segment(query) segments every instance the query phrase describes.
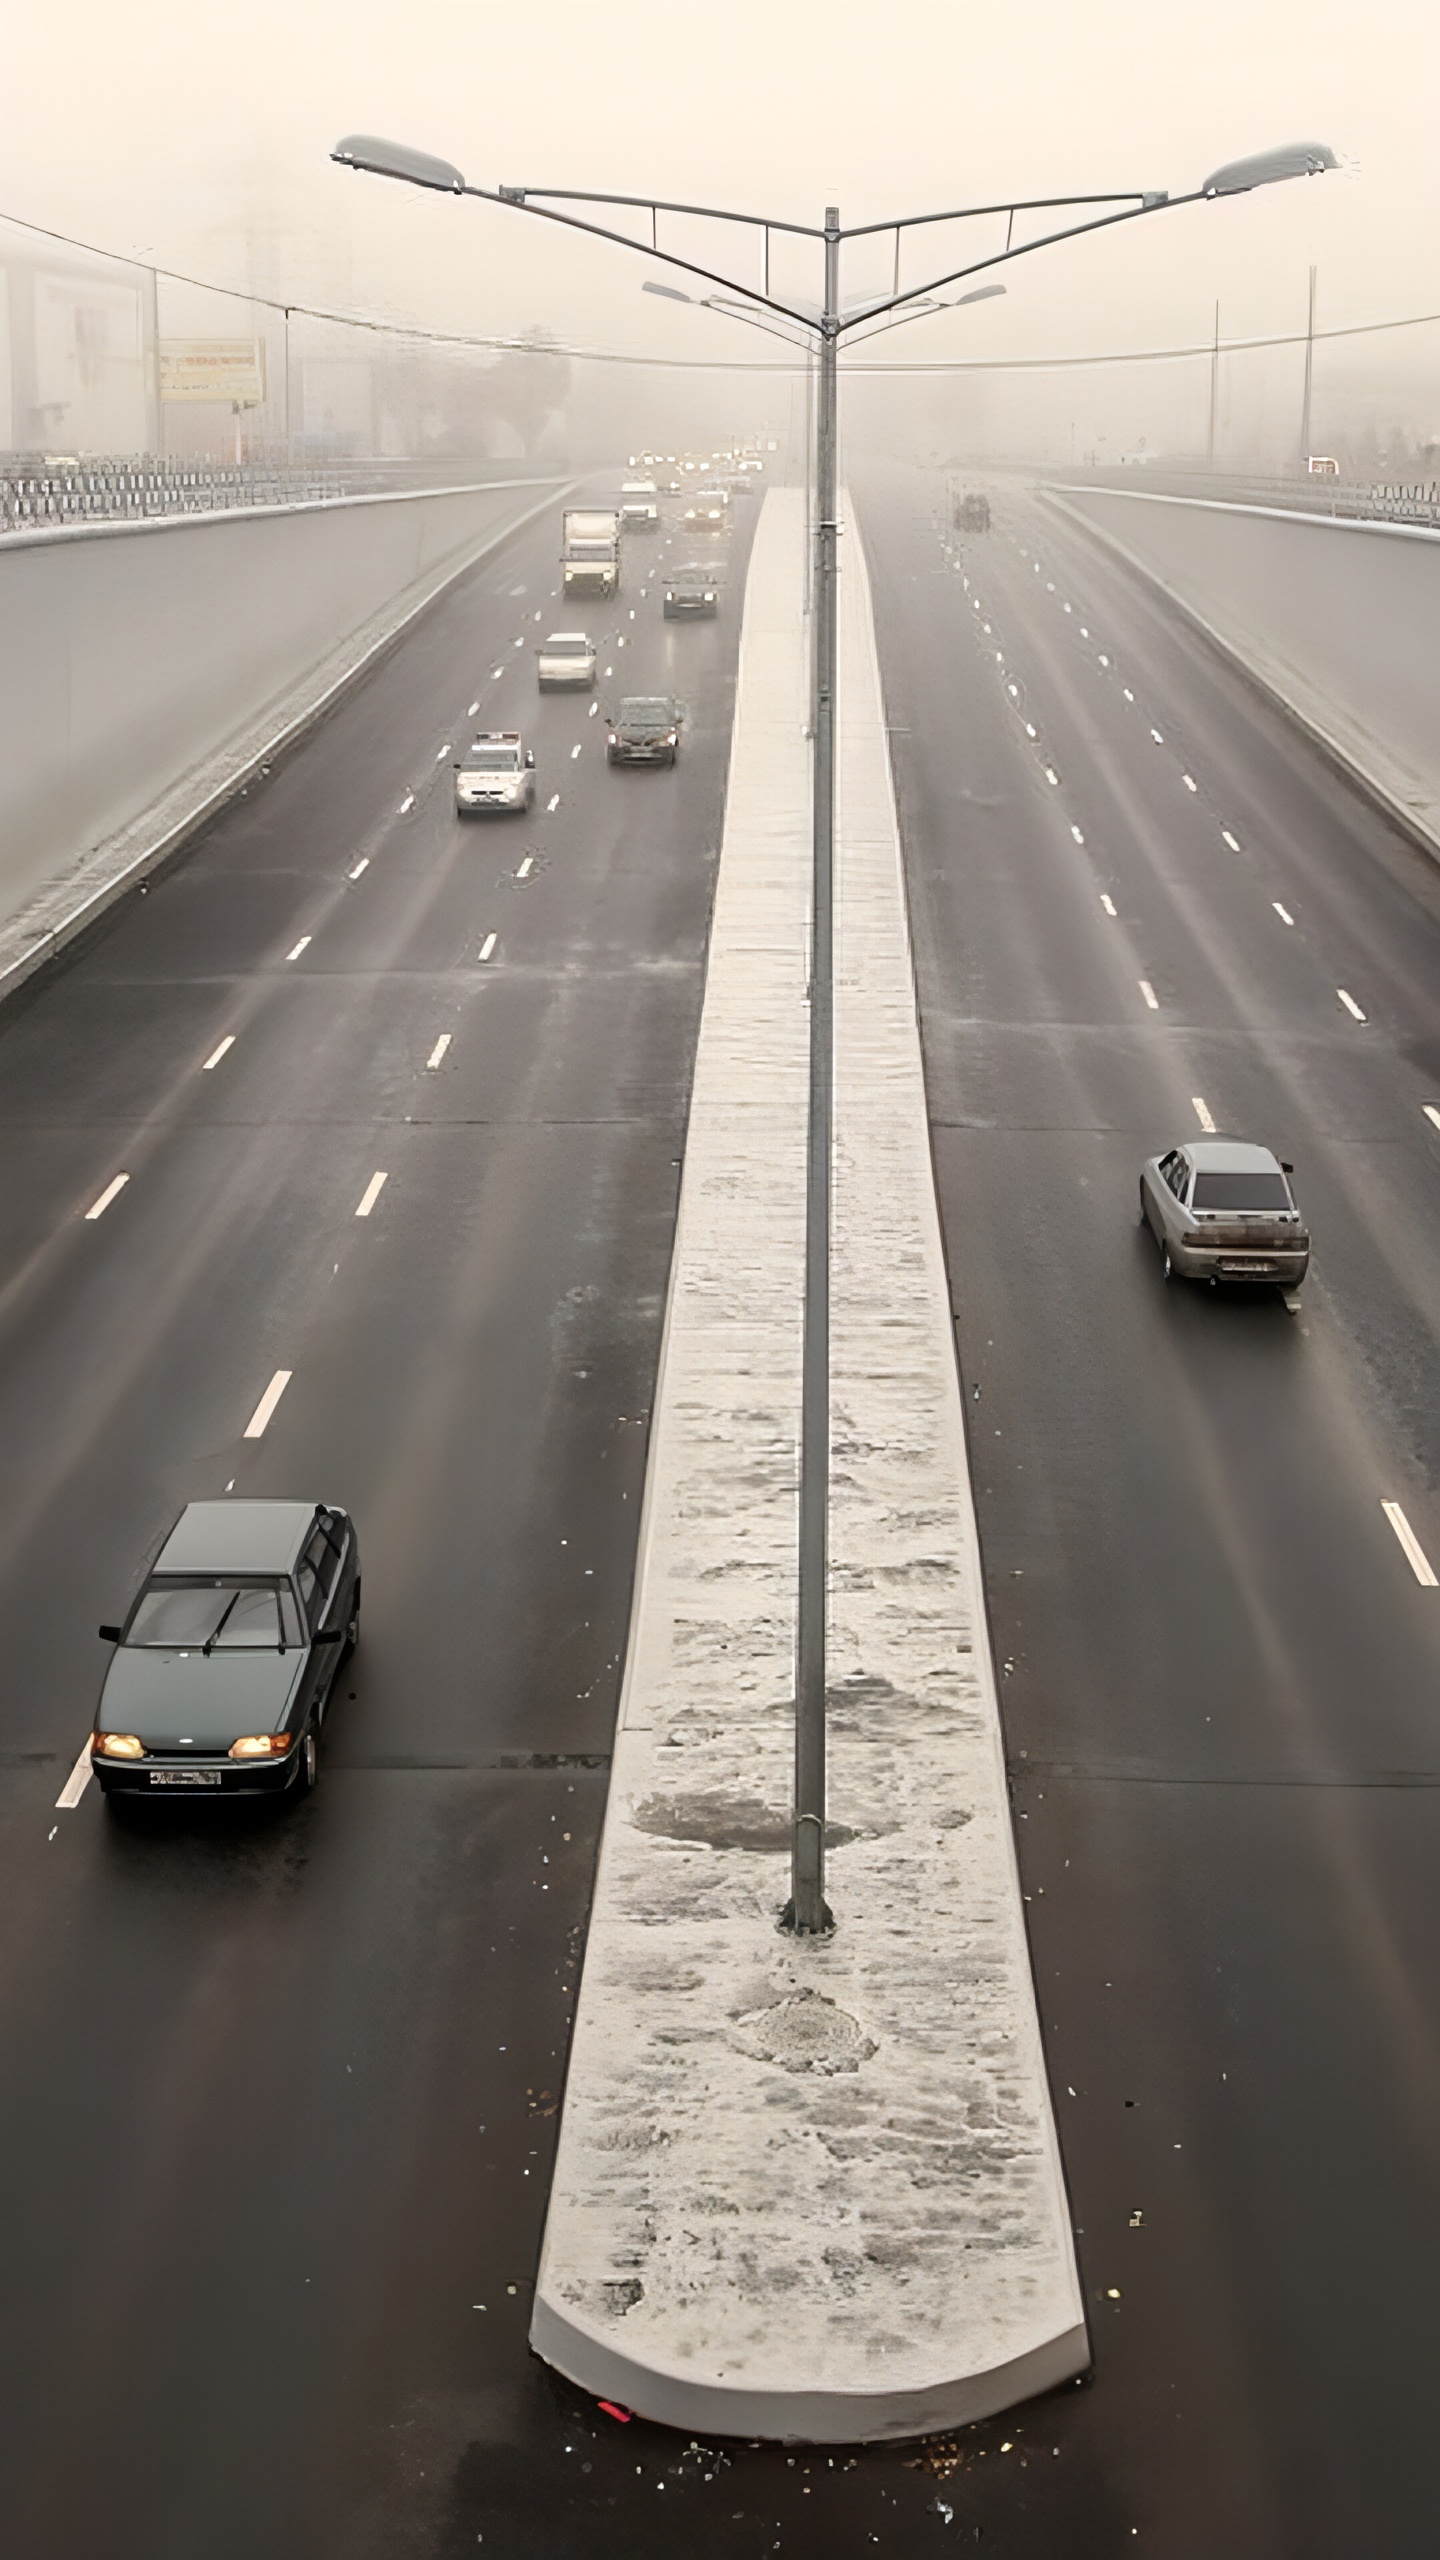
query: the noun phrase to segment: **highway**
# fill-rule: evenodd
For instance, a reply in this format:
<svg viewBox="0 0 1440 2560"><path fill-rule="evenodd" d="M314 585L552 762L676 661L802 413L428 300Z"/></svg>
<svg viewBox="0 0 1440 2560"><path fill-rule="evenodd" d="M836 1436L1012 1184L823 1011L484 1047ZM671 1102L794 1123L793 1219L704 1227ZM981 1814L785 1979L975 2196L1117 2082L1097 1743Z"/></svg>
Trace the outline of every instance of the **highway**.
<svg viewBox="0 0 1440 2560"><path fill-rule="evenodd" d="M1380 1504L1397 1501L1425 1556L1440 1564L1440 1133L1425 1112L1440 1102L1440 868L1396 833L1148 588L1036 497L1001 497L989 536L948 536L936 479L861 482L906 848L932 1122L1036 1976L1096 2352L1094 2383L1003 2431L1043 2456L1040 2479L954 2497L1004 2552L1293 2555L1412 2554L1434 2547L1428 2444L1440 2165L1440 1591L1422 1586ZM1136 1203L1142 1159L1201 1131L1206 1117L1291 1159L1315 1254L1296 1304L1164 1282Z"/></svg>
<svg viewBox="0 0 1440 2560"><path fill-rule="evenodd" d="M714 625L664 625L652 578L585 616L607 640L601 691L674 690L689 708L675 772L609 773L585 697L536 700L529 645L557 624L554 522L531 527L464 579L310 738L66 962L0 1011L0 1646L0 2158L9 2206L0 2276L0 2493L7 2560L528 2560L938 2553L1313 2560L1430 2553L1431 2306L1440 2290L1439 1591L1421 1586L1381 1501L1440 1566L1440 1127L1440 875L1128 573L1031 495L999 495L990 536L951 540L939 480L877 467L856 477L893 736L934 1138L1036 1977L1097 2358L1093 2380L944 2445L831 2456L687 2442L584 2404L525 2347L558 2100L604 1800L713 886L750 510L737 510L726 611ZM112 1819L75 1769L106 1657L97 1639L183 1502L230 1488L343 1502L363 1540L365 1631L330 1718L320 1791L288 1814ZM1291 1158L1316 1257L1295 1306L1166 1285L1135 1211L1140 1161L1204 1123ZM538 753L532 817L457 823L448 763L468 727L520 724Z"/></svg>
<svg viewBox="0 0 1440 2560"><path fill-rule="evenodd" d="M310 740L236 803L186 859L0 1016L0 2159L8 2203L0 2285L1 2538L10 2560L232 2559L433 2548L451 2500L478 2461L478 2497L530 2503L530 2479L558 2462L554 2384L524 2346L572 1997L607 1773L724 791L739 611L693 626L663 622L641 540L616 602L583 613L605 638L597 700L669 689L687 702L674 772L612 772L584 696L537 695L530 650L543 631L583 618L556 602L558 510L469 575ZM92 1783L70 1810L56 1806L86 1737L106 1657L94 1630L125 1607L138 1576L184 1501L233 1490L322 1497L349 1507L360 1527L364 1624L328 1730L316 1796L280 1819L115 1821ZM457 822L451 807L451 750L477 727L521 724L538 754L532 816ZM535 2402L540 2432L515 2480L518 2405ZM261 1438L243 1437L267 1390L289 1372ZM732 543L737 592L754 511Z"/></svg>

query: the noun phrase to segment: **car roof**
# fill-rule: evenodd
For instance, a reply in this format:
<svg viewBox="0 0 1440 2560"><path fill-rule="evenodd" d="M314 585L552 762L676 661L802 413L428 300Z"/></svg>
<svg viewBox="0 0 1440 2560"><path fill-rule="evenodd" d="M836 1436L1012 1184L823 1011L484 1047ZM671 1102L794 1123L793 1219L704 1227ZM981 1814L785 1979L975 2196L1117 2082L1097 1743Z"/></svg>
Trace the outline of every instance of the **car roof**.
<svg viewBox="0 0 1440 2560"><path fill-rule="evenodd" d="M621 717L641 713L658 712L668 718L673 713L673 703L670 697L650 696L623 697L619 708Z"/></svg>
<svg viewBox="0 0 1440 2560"><path fill-rule="evenodd" d="M577 642L587 647L592 646L587 634L577 629L551 632L541 644L542 648L550 646L559 641Z"/></svg>
<svg viewBox="0 0 1440 2560"><path fill-rule="evenodd" d="M1197 1170L1227 1173L1258 1172L1280 1172L1281 1168L1277 1159L1269 1149L1256 1144L1219 1140L1187 1142L1184 1151Z"/></svg>
<svg viewBox="0 0 1440 2560"><path fill-rule="evenodd" d="M472 746L502 744L518 746L521 742L521 733L517 732L476 732L472 739Z"/></svg>
<svg viewBox="0 0 1440 2560"><path fill-rule="evenodd" d="M317 1503L258 1499L218 1499L192 1502L183 1511L156 1559L156 1571L285 1574L292 1569L316 1515Z"/></svg>

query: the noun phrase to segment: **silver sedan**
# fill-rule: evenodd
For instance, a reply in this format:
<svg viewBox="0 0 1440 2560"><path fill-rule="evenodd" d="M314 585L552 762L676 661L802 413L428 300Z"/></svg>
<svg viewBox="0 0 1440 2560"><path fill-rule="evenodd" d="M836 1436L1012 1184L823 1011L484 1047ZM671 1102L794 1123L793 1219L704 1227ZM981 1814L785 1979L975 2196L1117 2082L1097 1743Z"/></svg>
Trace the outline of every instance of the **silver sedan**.
<svg viewBox="0 0 1440 2560"><path fill-rule="evenodd" d="M1310 1239L1288 1181L1292 1168L1258 1145L1215 1139L1185 1145L1146 1162L1140 1181L1140 1214L1159 1242L1164 1276L1297 1287L1308 1271Z"/></svg>

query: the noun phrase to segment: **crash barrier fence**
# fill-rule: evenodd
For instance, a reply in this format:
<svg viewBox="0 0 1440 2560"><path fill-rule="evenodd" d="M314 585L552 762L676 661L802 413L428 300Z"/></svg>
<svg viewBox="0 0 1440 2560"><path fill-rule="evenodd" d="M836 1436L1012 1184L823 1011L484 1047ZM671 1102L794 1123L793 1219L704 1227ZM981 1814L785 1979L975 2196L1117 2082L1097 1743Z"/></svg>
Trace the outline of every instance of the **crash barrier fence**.
<svg viewBox="0 0 1440 2560"><path fill-rule="evenodd" d="M232 466L210 461L185 464L147 456L65 458L0 456L0 533L31 532L103 521L132 521L232 509L312 503L379 492L503 479L528 466L446 459L434 464L382 460L323 465L252 462Z"/></svg>
<svg viewBox="0 0 1440 2560"><path fill-rule="evenodd" d="M1125 485L1193 499L1304 512L1335 519L1413 524L1440 528L1440 482L1359 482L1320 474L1265 477L1224 473L1158 469L1123 473ZM1118 486L1120 474L1097 472L1055 476L1079 488L1097 485Z"/></svg>

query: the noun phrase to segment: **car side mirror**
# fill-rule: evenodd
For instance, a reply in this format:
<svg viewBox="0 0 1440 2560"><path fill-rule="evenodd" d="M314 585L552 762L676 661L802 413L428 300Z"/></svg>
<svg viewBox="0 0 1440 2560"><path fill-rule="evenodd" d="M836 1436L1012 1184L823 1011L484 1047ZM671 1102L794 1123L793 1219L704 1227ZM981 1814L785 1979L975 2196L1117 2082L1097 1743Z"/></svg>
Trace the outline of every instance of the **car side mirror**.
<svg viewBox="0 0 1440 2560"><path fill-rule="evenodd" d="M1293 1174L1294 1168L1293 1164L1281 1159L1281 1169L1287 1176Z"/></svg>
<svg viewBox="0 0 1440 2560"><path fill-rule="evenodd" d="M103 1641L114 1644L118 1644L122 1641L123 1631L122 1626L111 1624L101 1624L98 1630L99 1637Z"/></svg>

